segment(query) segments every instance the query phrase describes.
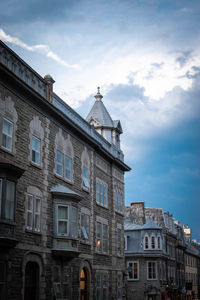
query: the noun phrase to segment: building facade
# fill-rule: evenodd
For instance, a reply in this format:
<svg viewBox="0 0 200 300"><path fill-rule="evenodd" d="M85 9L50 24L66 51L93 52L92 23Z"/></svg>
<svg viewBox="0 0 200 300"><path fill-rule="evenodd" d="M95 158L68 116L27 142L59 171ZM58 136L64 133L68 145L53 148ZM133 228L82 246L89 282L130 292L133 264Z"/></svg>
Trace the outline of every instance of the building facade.
<svg viewBox="0 0 200 300"><path fill-rule="evenodd" d="M0 271L0 300L28 300L79 299L83 300L102 299L122 299L124 263L124 228L123 224L124 190L124 172L131 170L124 162L123 154L120 148L120 136L122 132L120 122L112 120L105 108L99 89L97 94L95 103L87 122L53 92L53 79L48 75L43 78L38 74L10 49L0 41ZM109 118L109 125L104 121Z"/></svg>
<svg viewBox="0 0 200 300"><path fill-rule="evenodd" d="M199 276L200 272L200 248L198 243L191 241L191 232L189 228L179 224L169 212L165 212L159 208L146 208L143 202L135 202L125 209L126 220L125 225L125 240L126 242L125 255L127 278L127 299L149 299L153 300L164 299L177 300L175 299L183 300L200 299L200 280ZM153 279L149 276L149 272L155 275ZM148 265L148 259L153 263Z"/></svg>

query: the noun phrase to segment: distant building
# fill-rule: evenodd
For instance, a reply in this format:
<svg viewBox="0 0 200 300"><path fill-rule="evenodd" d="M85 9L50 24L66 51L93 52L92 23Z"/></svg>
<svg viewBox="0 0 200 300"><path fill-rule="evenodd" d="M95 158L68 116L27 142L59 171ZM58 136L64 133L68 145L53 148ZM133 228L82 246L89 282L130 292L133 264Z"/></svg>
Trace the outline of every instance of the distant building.
<svg viewBox="0 0 200 300"><path fill-rule="evenodd" d="M87 122L53 92L53 86L54 80L48 75L43 78L2 42L0 42L0 300L53 300L57 299L68 300L101 300L122 299L124 266L124 172L131 170L124 162L124 157L120 147L121 126L119 121L113 121L104 107L99 89L96 97L96 101Z"/></svg>
<svg viewBox="0 0 200 300"><path fill-rule="evenodd" d="M132 202L130 206L125 208L125 242L126 240L125 256L127 276L127 299L149 300L168 299L172 300L179 299L183 300L200 299L200 249L199 244L191 241L191 231L186 228L173 219L172 213L166 212L159 208L146 208L143 202ZM148 259L152 262L152 268L155 275L153 279L149 277L149 270ZM158 238L161 242L162 247L158 247L159 243Z"/></svg>

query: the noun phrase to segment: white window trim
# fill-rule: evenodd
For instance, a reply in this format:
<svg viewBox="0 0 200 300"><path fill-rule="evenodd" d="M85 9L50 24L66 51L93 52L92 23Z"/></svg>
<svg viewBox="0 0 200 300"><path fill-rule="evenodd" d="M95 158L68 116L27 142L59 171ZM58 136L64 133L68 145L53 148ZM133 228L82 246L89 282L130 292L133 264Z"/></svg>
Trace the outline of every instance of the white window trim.
<svg viewBox="0 0 200 300"><path fill-rule="evenodd" d="M140 274L139 261L137 260L130 260L132 261L127 261L127 268L128 268L130 263L134 264L132 265L137 264L137 278L133 278L129 278L129 274L128 272L127 280L130 281L136 281L140 280ZM134 265L132 268L133 276L134 277L134 267L133 269Z"/></svg>
<svg viewBox="0 0 200 300"><path fill-rule="evenodd" d="M2 148L10 152L13 152L13 137L14 127L14 123L6 118L4 116L2 119L2 134L1 138L2 138L1 144ZM4 120L11 124L12 126L12 133L10 137L9 135L4 133L3 130L3 124ZM11 138L11 148L6 148L8 147L3 146L3 135L5 135L10 138Z"/></svg>
<svg viewBox="0 0 200 300"><path fill-rule="evenodd" d="M56 160L56 165L55 169L56 175L62 178L63 176L63 153L57 149L56 151L56 155L55 162ZM58 151L60 153L62 158L62 162L61 163L57 161L57 155ZM58 165L61 166L62 170L61 174L60 175L57 171L57 167Z"/></svg>
<svg viewBox="0 0 200 300"><path fill-rule="evenodd" d="M106 183L100 179L98 178L96 178L96 203L101 206L107 208L108 208L108 187L107 183ZM102 191L101 187L103 187L103 203L101 203L101 189ZM97 187L97 183L99 187L99 192L98 194ZM105 187L106 189L106 195L105 192ZM105 202L105 198L106 200L106 205ZM99 203L98 201L99 198Z"/></svg>
<svg viewBox="0 0 200 300"><path fill-rule="evenodd" d="M69 236L69 220L70 222L69 217L70 217L69 214L70 206L65 204L58 203L57 205L56 203L56 227L57 225L56 232L57 236L62 237ZM68 218L66 222L66 219L58 219L58 207L61 207L60 206L69 208L68 209ZM61 234L60 235L58 231L59 225L59 221L63 221L67 223L67 233Z"/></svg>
<svg viewBox="0 0 200 300"><path fill-rule="evenodd" d="M72 166L73 162L72 157L71 157L68 155L64 155L64 177L66 181L72 182ZM67 169L66 163L66 159L69 159L70 161L70 166L71 164L70 170L68 167ZM67 178L66 175L66 170L69 170L70 172L70 178Z"/></svg>
<svg viewBox="0 0 200 300"><path fill-rule="evenodd" d="M41 198L35 195L30 194L28 193L26 198L27 204L26 223L26 229L30 230L31 231L37 232L41 232ZM28 213L29 211L32 215L32 226L28 226ZM28 210L28 197L31 196L32 200L32 210ZM38 215L39 215L39 228L38 230L35 226L35 216ZM36 200L37 199L39 199L40 203L39 208L39 213L35 212Z"/></svg>
<svg viewBox="0 0 200 300"><path fill-rule="evenodd" d="M151 234L150 239L150 249L152 250L156 250L157 246L156 243L156 239L155 234ZM154 249L152 246L152 238L154 238Z"/></svg>
<svg viewBox="0 0 200 300"><path fill-rule="evenodd" d="M153 261L147 261L147 280L153 281L157 280L158 275L157 277L158 274L157 273L157 262ZM155 276L156 274L155 278L149 278L149 263L151 263L155 264L155 274L156 272Z"/></svg>
<svg viewBox="0 0 200 300"><path fill-rule="evenodd" d="M146 235L145 233L143 242L144 246L143 249L146 250L150 250L151 249L150 246L150 242L152 241L149 241L150 239L147 233ZM146 241L145 240L147 236L148 240L148 248L146 248Z"/></svg>
<svg viewBox="0 0 200 300"><path fill-rule="evenodd" d="M158 250L162 250L162 241L160 233L157 237L156 242L157 240L157 248ZM158 238L160 238L160 249L158 246Z"/></svg>

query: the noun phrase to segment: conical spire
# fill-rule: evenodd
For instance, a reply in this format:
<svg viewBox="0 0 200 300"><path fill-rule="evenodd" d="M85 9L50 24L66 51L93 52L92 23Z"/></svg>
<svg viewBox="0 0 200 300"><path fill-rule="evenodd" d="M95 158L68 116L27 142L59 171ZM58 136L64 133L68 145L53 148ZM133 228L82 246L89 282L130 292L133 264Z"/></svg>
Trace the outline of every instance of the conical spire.
<svg viewBox="0 0 200 300"><path fill-rule="evenodd" d="M110 116L101 99L104 97L100 94L100 87L98 87L97 90L97 94L94 96L96 100L86 119L89 122L89 124L92 119L97 121L100 125L104 127L104 126L109 127L113 127L113 122Z"/></svg>

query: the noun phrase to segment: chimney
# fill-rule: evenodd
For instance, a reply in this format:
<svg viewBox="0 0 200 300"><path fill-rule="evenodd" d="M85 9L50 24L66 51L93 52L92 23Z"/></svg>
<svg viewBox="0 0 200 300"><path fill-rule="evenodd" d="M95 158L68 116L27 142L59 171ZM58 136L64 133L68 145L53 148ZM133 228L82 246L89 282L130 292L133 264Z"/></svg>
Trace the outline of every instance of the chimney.
<svg viewBox="0 0 200 300"><path fill-rule="evenodd" d="M47 101L51 103L52 105L53 97L53 83L55 82L52 77L48 74L49 75L45 75L44 78L45 82L46 80L47 86L47 92L46 97Z"/></svg>

